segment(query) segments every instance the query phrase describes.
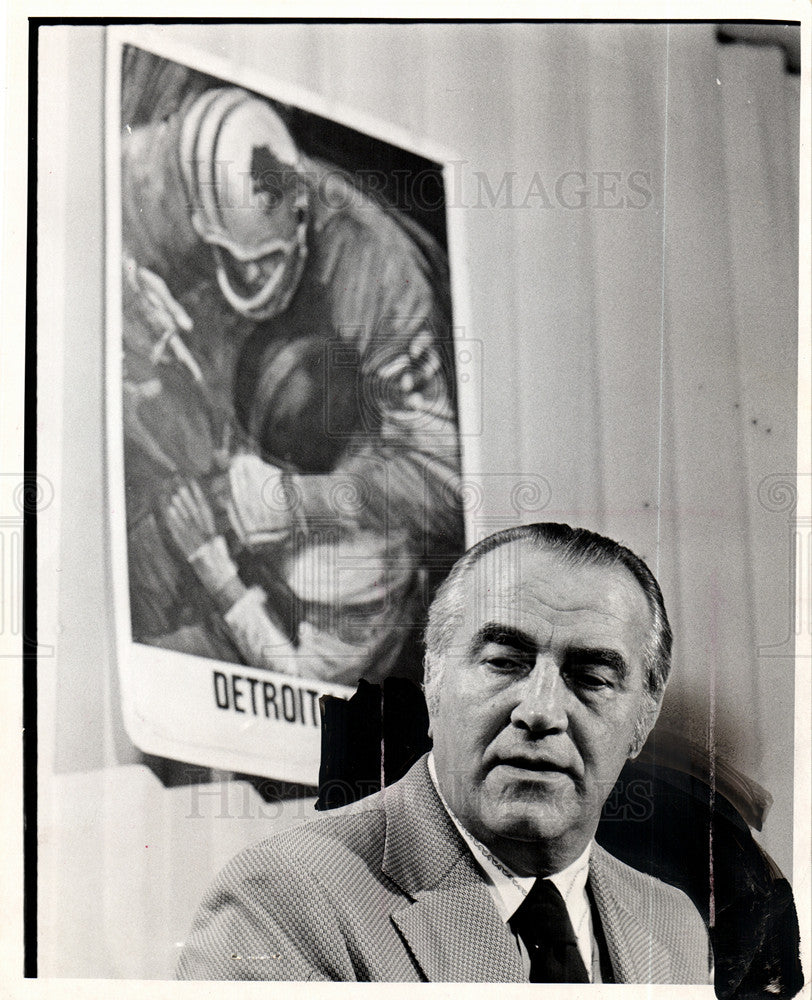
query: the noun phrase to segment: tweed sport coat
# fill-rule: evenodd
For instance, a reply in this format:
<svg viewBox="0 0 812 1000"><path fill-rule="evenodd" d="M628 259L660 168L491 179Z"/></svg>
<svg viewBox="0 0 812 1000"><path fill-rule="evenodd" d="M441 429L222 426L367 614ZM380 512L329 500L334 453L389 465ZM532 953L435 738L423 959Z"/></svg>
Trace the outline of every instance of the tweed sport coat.
<svg viewBox="0 0 812 1000"><path fill-rule="evenodd" d="M526 980L515 940L497 913L479 869L435 792L424 756L401 781L356 804L281 833L243 851L222 872L203 899L178 965L177 978L209 980L520 982ZM682 892L623 864L595 844L591 855L589 881L617 983L709 983L709 945L705 926L695 907Z"/></svg>

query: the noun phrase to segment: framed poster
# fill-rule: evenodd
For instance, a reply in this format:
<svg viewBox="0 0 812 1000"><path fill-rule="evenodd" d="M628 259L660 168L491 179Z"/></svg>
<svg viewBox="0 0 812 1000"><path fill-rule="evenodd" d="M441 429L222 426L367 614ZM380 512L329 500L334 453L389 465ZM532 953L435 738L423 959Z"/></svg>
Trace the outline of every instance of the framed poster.
<svg viewBox="0 0 812 1000"><path fill-rule="evenodd" d="M307 784L317 782L320 747L320 697L351 694L360 679L378 682L391 675L421 679L420 631L430 596L463 546L457 365L476 362L454 342L443 156L320 103L318 99L177 48L149 29L110 30L108 38L107 145L107 438L118 667L126 732L141 750L170 758Z"/></svg>

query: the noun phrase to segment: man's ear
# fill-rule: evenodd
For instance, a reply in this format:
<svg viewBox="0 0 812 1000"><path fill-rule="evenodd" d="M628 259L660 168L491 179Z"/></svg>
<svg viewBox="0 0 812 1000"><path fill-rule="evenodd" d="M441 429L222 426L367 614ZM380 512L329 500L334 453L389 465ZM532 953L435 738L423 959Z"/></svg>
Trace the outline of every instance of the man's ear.
<svg viewBox="0 0 812 1000"><path fill-rule="evenodd" d="M647 695L636 723L632 741L628 754L628 759L635 759L641 751L658 718L662 704L662 692L657 696Z"/></svg>

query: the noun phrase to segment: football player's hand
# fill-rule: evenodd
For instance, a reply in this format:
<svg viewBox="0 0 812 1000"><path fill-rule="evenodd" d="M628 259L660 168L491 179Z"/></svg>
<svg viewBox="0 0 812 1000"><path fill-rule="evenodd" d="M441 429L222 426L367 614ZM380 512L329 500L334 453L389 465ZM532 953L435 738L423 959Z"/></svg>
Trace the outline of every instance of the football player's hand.
<svg viewBox="0 0 812 1000"><path fill-rule="evenodd" d="M166 525L176 545L188 561L203 546L215 536L214 520L210 506L198 483L194 480L183 486L173 495L166 508L164 516Z"/></svg>
<svg viewBox="0 0 812 1000"><path fill-rule="evenodd" d="M193 328L193 321L186 311L174 297L165 282L159 275L140 265L131 257L125 256L123 260L123 305L125 313L134 311L158 338L152 350L152 363L156 364L161 361L168 347L179 361L189 369L196 381L202 381L202 372L180 336L181 331L189 333Z"/></svg>

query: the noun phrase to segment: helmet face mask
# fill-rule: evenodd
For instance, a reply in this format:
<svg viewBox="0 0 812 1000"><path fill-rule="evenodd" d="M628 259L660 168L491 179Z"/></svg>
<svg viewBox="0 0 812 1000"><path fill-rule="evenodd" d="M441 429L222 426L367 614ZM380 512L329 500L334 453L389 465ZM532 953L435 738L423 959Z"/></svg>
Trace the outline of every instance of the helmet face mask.
<svg viewBox="0 0 812 1000"><path fill-rule="evenodd" d="M217 244L212 247L218 284L223 295L235 310L250 319L258 321L272 318L286 309L299 284L307 253L305 242L291 242L284 247L262 257L246 260L239 260Z"/></svg>
<svg viewBox="0 0 812 1000"><path fill-rule="evenodd" d="M299 283L307 254L308 191L299 169L299 153L280 118L268 102L236 87L206 91L188 109L181 129L181 166L188 188L193 226L202 240L211 247L220 291L234 310L252 320L269 319L286 309Z"/></svg>

